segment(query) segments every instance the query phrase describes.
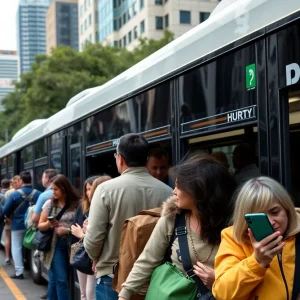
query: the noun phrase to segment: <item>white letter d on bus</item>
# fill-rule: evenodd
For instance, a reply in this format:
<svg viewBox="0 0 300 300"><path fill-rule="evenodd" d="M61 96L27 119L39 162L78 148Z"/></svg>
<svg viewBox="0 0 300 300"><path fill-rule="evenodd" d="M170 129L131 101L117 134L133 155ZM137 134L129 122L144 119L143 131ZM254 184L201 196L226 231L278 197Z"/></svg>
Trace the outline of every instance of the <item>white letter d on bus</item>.
<svg viewBox="0 0 300 300"><path fill-rule="evenodd" d="M293 63L286 66L286 82L287 86L294 84L298 82L300 78L300 67L297 63ZM295 75L294 76L294 77L291 76Z"/></svg>

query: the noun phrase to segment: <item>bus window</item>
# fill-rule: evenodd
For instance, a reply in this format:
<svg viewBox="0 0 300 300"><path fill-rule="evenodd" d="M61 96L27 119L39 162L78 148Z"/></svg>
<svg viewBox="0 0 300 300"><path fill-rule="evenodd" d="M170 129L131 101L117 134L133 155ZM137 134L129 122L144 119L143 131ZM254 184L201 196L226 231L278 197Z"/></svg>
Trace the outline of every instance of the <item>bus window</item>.
<svg viewBox="0 0 300 300"><path fill-rule="evenodd" d="M28 146L22 150L22 155L24 163L24 164L29 163L33 161L33 148L31 144L30 146Z"/></svg>
<svg viewBox="0 0 300 300"><path fill-rule="evenodd" d="M247 67L255 68L256 57L255 56L255 45L253 44L239 50L223 56L219 58L215 61L192 70L179 77L179 98L181 110L180 113L180 123L185 123L213 116L217 116L226 112L233 112L229 121L236 123L250 118L247 110L239 112L236 116L236 110L242 108L246 109L256 105L256 92L255 88L247 88L245 72Z"/></svg>
<svg viewBox="0 0 300 300"><path fill-rule="evenodd" d="M87 177L99 175L106 174L112 177L112 178L116 177L120 175L118 172L114 155L114 152L107 152L101 154L87 157Z"/></svg>
<svg viewBox="0 0 300 300"><path fill-rule="evenodd" d="M50 167L56 169L58 173L62 173L63 171L62 159L63 149L63 131L61 131L54 134L50 137L51 158L50 163Z"/></svg>
<svg viewBox="0 0 300 300"><path fill-rule="evenodd" d="M75 125L68 128L68 134L70 137L70 143L71 145L76 144L81 142L82 133L82 129L81 122L77 123Z"/></svg>
<svg viewBox="0 0 300 300"><path fill-rule="evenodd" d="M74 187L80 191L81 187L81 168L80 170L81 162L81 146L79 145L80 146L72 147L70 150L70 168L71 166L70 173L70 178L69 178Z"/></svg>
<svg viewBox="0 0 300 300"><path fill-rule="evenodd" d="M41 166L35 167L34 172L34 188L42 192L45 190L45 189L42 183L42 178L43 174L46 169L46 166L42 165L44 166Z"/></svg>
<svg viewBox="0 0 300 300"><path fill-rule="evenodd" d="M187 139L187 150L185 154L186 158L191 156L200 155L211 155L222 164L227 167L229 171L233 173L239 185L254 177L260 176L259 167L257 136L257 131L256 127L248 126L249 127L210 135Z"/></svg>
<svg viewBox="0 0 300 300"><path fill-rule="evenodd" d="M47 139L43 139L41 140L40 140L34 144L35 150L35 159L37 159L42 158L47 156Z"/></svg>
<svg viewBox="0 0 300 300"><path fill-rule="evenodd" d="M98 113L87 119L86 125L87 139L87 145L89 146L108 141L120 138L123 135L129 133L140 133L165 126L170 124L171 107L170 86L170 82L166 82L152 89L142 93L134 97Z"/></svg>
<svg viewBox="0 0 300 300"><path fill-rule="evenodd" d="M56 169L59 174L62 172L62 160L61 153L60 151L58 152L53 152L51 153L51 157L50 164L51 168Z"/></svg>
<svg viewBox="0 0 300 300"><path fill-rule="evenodd" d="M6 158L2 158L1 161L1 180L5 178L7 178L7 158L5 157Z"/></svg>
<svg viewBox="0 0 300 300"><path fill-rule="evenodd" d="M148 153L147 164L146 166L150 174L151 175L157 179L172 187L174 187L174 183L168 175L169 168L172 166L172 150L171 146L170 141L164 141L166 142L154 143L150 143Z"/></svg>

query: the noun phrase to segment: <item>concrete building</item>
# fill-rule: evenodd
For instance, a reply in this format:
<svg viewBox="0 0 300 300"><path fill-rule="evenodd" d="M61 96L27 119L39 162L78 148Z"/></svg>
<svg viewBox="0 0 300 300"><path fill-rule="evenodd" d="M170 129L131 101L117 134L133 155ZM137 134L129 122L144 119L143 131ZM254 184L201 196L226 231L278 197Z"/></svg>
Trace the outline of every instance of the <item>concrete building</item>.
<svg viewBox="0 0 300 300"><path fill-rule="evenodd" d="M124 2L123 0L101 0L98 5L99 15L99 42L106 44L114 45L120 47L126 47L130 50L137 46L139 36L157 39L162 38L164 29L167 29L174 33L175 39L207 19L211 13L220 1L218 0L128 0Z"/></svg>
<svg viewBox="0 0 300 300"><path fill-rule="evenodd" d="M46 19L46 32L47 50L47 54L50 55L51 54L51 50L55 48L59 45L69 46L74 49L78 50L78 0L53 0L47 12Z"/></svg>
<svg viewBox="0 0 300 300"><path fill-rule="evenodd" d="M79 0L79 38L80 50L82 50L86 42L94 43L99 42L120 47L125 47L130 50L138 45L138 40L139 36L157 39L162 38L164 29L168 29L174 33L175 38L180 36L208 18L210 14L221 0Z"/></svg>
<svg viewBox="0 0 300 300"><path fill-rule="evenodd" d="M31 70L31 67L35 60L35 56L38 54L42 54L46 53L46 12L49 6L51 0L19 0L19 4L17 14L17 47L20 59L20 74L25 73Z"/></svg>
<svg viewBox="0 0 300 300"><path fill-rule="evenodd" d="M92 43L96 43L99 41L98 34L98 4L99 0L78 0L78 9L79 31L79 47L80 51L82 51L84 47L85 43L89 42Z"/></svg>
<svg viewBox="0 0 300 300"><path fill-rule="evenodd" d="M2 111L3 109L2 104L2 100L6 95L14 90L14 83L12 83L18 79L18 58L17 53L16 51L4 50L0 50L0 110Z"/></svg>

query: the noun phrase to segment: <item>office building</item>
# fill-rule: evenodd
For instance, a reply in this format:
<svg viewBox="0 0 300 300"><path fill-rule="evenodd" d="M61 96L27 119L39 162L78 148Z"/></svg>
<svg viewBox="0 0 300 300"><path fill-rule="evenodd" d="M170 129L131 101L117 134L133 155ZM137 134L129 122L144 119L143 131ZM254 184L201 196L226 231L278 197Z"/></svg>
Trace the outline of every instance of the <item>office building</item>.
<svg viewBox="0 0 300 300"><path fill-rule="evenodd" d="M3 98L9 93L13 91L14 89L14 83L18 78L18 60L17 53L16 51L4 50L0 50L0 108L1 112L3 110L2 103Z"/></svg>
<svg viewBox="0 0 300 300"><path fill-rule="evenodd" d="M50 0L19 0L19 4L17 14L17 46L19 55L20 63L20 73L22 74L27 72L31 70L31 67L35 60L35 55L46 53L46 13L48 8L50 4Z"/></svg>
<svg viewBox="0 0 300 300"><path fill-rule="evenodd" d="M55 48L60 45L65 46L69 46L74 49L78 50L78 0L53 0L47 12L46 19L46 34L47 54L50 55L51 54L51 50Z"/></svg>
<svg viewBox="0 0 300 300"><path fill-rule="evenodd" d="M137 46L139 37L144 37L156 39L162 38L164 29L167 29L174 33L175 39L207 19L211 13L220 1L218 0L151 0L102 0L98 2L98 20L99 42L120 47L125 47L130 50Z"/></svg>
<svg viewBox="0 0 300 300"><path fill-rule="evenodd" d="M79 35L79 47L80 51L82 51L86 43L96 43L99 41L98 34L98 6L99 0L78 0L78 11L79 29L78 27Z"/></svg>

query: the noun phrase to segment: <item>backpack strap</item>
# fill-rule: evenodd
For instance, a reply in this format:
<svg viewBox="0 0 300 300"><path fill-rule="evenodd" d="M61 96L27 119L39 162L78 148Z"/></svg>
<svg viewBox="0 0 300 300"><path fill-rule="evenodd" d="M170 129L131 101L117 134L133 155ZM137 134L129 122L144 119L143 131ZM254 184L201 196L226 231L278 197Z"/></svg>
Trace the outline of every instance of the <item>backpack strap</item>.
<svg viewBox="0 0 300 300"><path fill-rule="evenodd" d="M11 217L14 216L14 215L18 209L22 206L25 201L31 202L30 201L34 196L37 191L36 189L33 189L29 195L26 195L24 191L22 189L18 189L17 192L19 192L21 195L23 199L23 200L17 207L12 214Z"/></svg>
<svg viewBox="0 0 300 300"><path fill-rule="evenodd" d="M37 191L36 189L33 189L29 195L26 195L24 191L21 189L16 190L20 193L25 200L30 201L32 199L33 199L34 196Z"/></svg>
<svg viewBox="0 0 300 300"><path fill-rule="evenodd" d="M23 196L21 197L26 197L27 196L23 190L22 189L18 189L17 192L18 192Z"/></svg>
<svg viewBox="0 0 300 300"><path fill-rule="evenodd" d="M292 300L297 300L300 294L300 283L299 285L300 279L300 234L299 232L296 236L295 241L295 265L294 282L293 287Z"/></svg>
<svg viewBox="0 0 300 300"><path fill-rule="evenodd" d="M37 191L36 189L33 189L29 195L28 194L27 198L29 201L32 200Z"/></svg>
<svg viewBox="0 0 300 300"><path fill-rule="evenodd" d="M188 277L192 278L195 282L201 295L204 295L209 292L209 290L204 284L200 278L194 273L193 269L193 265L191 261L188 244L187 235L187 229L186 224L185 213L184 211L180 213L178 226L175 231L176 235L178 238L179 247L183 266L186 273L187 273Z"/></svg>
<svg viewBox="0 0 300 300"><path fill-rule="evenodd" d="M11 217L13 217L17 210L22 206L25 201L27 201L27 196L23 190L22 189L18 189L17 192L19 192L21 195L23 199L22 201L13 212L11 215Z"/></svg>

